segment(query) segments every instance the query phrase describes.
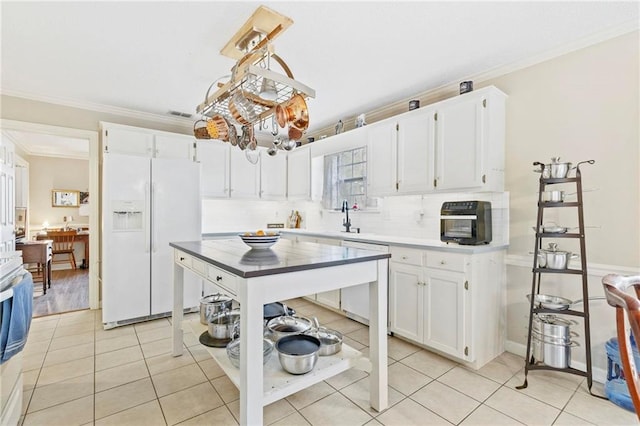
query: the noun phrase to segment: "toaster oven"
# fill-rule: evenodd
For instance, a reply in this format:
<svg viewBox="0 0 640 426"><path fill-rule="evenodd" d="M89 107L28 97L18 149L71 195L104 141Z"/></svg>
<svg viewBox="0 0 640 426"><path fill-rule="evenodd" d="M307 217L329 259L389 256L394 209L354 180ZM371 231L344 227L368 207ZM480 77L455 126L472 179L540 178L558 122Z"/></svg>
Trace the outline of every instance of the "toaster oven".
<svg viewBox="0 0 640 426"><path fill-rule="evenodd" d="M441 225L441 241L446 242L455 242L462 245L477 245L490 243L492 239L492 226L491 203L483 201L453 201L442 203L440 221Z"/></svg>

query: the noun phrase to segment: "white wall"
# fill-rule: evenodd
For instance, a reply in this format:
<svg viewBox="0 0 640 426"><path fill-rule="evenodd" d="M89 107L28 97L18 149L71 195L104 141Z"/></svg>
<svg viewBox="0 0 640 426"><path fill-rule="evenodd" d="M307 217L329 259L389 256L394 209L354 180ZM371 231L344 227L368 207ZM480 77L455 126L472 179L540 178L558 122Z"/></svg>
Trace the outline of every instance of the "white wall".
<svg viewBox="0 0 640 426"><path fill-rule="evenodd" d="M82 224L88 226L89 218L79 216L79 208L52 207L52 197L51 190L56 189L64 189L88 192L89 178L89 160L68 159L51 157L30 156L26 159L29 163L29 204L30 230L35 231L41 229L43 223L48 222L51 227L64 226L63 216L73 216L75 220L69 224L75 226Z"/></svg>

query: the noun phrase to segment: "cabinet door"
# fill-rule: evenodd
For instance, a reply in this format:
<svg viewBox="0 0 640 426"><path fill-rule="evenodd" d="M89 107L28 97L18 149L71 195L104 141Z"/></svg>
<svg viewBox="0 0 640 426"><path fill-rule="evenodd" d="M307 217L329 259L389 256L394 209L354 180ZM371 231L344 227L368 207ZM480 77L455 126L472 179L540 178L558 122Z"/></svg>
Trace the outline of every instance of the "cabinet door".
<svg viewBox="0 0 640 426"><path fill-rule="evenodd" d="M284 153L280 153L275 156L269 156L265 149L260 149L261 164L260 173L260 198L268 200L282 200L286 198L287 182L287 157Z"/></svg>
<svg viewBox="0 0 640 426"><path fill-rule="evenodd" d="M195 138L191 136L176 134L155 134L155 139L154 158L168 158L192 160L194 156L193 154Z"/></svg>
<svg viewBox="0 0 640 426"><path fill-rule="evenodd" d="M104 129L103 138L104 152L130 155L151 157L153 153L152 149L153 145L154 137L153 133L140 130L135 130L135 128L128 129L117 127L108 127Z"/></svg>
<svg viewBox="0 0 640 426"><path fill-rule="evenodd" d="M483 122L484 114L483 99L477 98L466 101L461 101L437 109L436 130L436 172L437 190L444 190L482 187L482 172L483 133Z"/></svg>
<svg viewBox="0 0 640 426"><path fill-rule="evenodd" d="M464 274L460 273L439 270L425 269L424 304L424 344L448 354L464 359L469 359L465 354L466 338L465 333L465 322L471 319L468 315L468 304L466 295Z"/></svg>
<svg viewBox="0 0 640 426"><path fill-rule="evenodd" d="M218 141L197 141L197 160L200 164L201 169L200 180L201 194L202 198L229 198L229 162L230 150L229 145Z"/></svg>
<svg viewBox="0 0 640 426"><path fill-rule="evenodd" d="M398 122L398 169L397 176L399 193L422 193L433 190L434 183L434 110L425 108L399 117Z"/></svg>
<svg viewBox="0 0 640 426"><path fill-rule="evenodd" d="M423 339L423 313L424 309L423 300L424 281L423 274L423 268L416 266L390 262L389 309L390 331L407 338L421 343Z"/></svg>
<svg viewBox="0 0 640 426"><path fill-rule="evenodd" d="M260 161L254 165L247 159L244 151L236 148L230 150L230 194L231 198L246 198L257 199L259 195Z"/></svg>
<svg viewBox="0 0 640 426"><path fill-rule="evenodd" d="M367 163L368 169L367 178L369 195L373 196L392 195L397 193L397 133L395 120L381 122L368 126L368 144Z"/></svg>
<svg viewBox="0 0 640 426"><path fill-rule="evenodd" d="M288 153L287 178L287 195L289 200L300 199L306 200L311 198L311 167L310 150L307 148L298 149Z"/></svg>

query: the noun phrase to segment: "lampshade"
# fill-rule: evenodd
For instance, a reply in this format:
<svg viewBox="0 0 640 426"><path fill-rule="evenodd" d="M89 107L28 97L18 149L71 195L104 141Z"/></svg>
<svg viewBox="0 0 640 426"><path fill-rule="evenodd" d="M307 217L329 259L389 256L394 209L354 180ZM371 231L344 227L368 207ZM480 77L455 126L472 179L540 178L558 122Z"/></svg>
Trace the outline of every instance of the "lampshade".
<svg viewBox="0 0 640 426"><path fill-rule="evenodd" d="M81 204L79 207L79 216L89 216L90 214L90 204L86 203L88 204Z"/></svg>

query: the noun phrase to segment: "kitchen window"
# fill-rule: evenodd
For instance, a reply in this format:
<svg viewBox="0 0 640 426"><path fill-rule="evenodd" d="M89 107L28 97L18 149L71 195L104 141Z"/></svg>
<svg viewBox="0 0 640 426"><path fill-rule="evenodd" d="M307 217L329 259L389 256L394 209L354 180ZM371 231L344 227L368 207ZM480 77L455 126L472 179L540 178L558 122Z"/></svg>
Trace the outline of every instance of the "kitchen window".
<svg viewBox="0 0 640 426"><path fill-rule="evenodd" d="M361 147L324 156L324 165L323 207L327 209L336 210L341 209L343 199L347 200L350 207L357 203L359 209L364 209L368 207L374 207L377 205L376 201L367 197L367 147Z"/></svg>

